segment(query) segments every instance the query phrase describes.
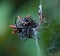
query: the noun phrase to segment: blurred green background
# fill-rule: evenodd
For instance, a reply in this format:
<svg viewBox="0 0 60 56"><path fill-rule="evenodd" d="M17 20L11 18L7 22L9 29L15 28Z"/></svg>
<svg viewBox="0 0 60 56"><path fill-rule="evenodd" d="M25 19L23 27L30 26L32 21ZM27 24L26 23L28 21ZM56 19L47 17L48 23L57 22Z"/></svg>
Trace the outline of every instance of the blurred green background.
<svg viewBox="0 0 60 56"><path fill-rule="evenodd" d="M0 0L0 56L37 56L37 51L35 41L33 39L29 39L26 41L24 41L20 40L20 38L17 34L15 35L12 34L12 29L9 28L10 23L11 24L14 24L15 17L19 16L18 15L22 17L24 17L28 15L29 14L31 15L36 22L38 22L39 18L38 20L38 7L40 3L40 0ZM40 35L40 40L38 40L40 48L40 53L41 51L40 56L51 56L49 55L55 56L59 56L60 54L60 1L58 0L42 0L43 11L43 15L45 16L47 22L43 24L42 25L41 27L43 26L48 28L41 28L40 27L39 37ZM54 48L49 48L52 47L53 47L54 45Z"/></svg>

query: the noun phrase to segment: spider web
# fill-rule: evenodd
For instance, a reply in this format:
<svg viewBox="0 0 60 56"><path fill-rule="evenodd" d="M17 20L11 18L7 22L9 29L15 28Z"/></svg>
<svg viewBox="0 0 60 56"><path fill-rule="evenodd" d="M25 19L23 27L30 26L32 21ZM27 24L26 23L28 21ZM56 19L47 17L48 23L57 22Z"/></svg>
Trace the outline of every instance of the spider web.
<svg viewBox="0 0 60 56"><path fill-rule="evenodd" d="M40 28L41 32L47 31L44 29L48 29L48 33L51 32L50 34L50 38L49 36L48 39L49 41L50 39L49 46L46 46L46 45L42 39L41 40L44 44L47 50L49 55L52 56L53 56L53 54L57 49L58 51L60 47L56 46L60 44L60 41L57 40L60 40L59 38L60 34L59 30L60 31L59 23L60 25L60 23L57 22L55 26L53 27L52 27L54 23L50 24L47 20L46 22L46 18L45 21L41 26L40 24ZM56 29L56 27L57 27L57 28ZM42 35L43 35L43 34L42 33ZM47 37L46 36L46 38L47 38ZM44 39L45 39L45 38L44 37Z"/></svg>
<svg viewBox="0 0 60 56"><path fill-rule="evenodd" d="M59 36L60 36L60 27L59 27L60 23L58 21L56 21L56 19L50 19L50 20L47 20L45 17L42 24L40 25L40 33L43 32L42 35L44 35L45 34L45 36L43 36L41 37L41 41L44 44L47 50L49 56L53 56L53 54L54 52L60 49L60 46L59 45L60 45L60 41L59 42L60 39ZM46 39L49 40L48 46L45 44L44 40L46 40ZM42 0L40 0L40 3L42 5ZM45 32L47 32L47 35L49 35L49 36L46 36ZM49 32L50 34L48 34ZM48 31L45 31L48 30ZM53 22L53 21L55 21ZM44 37L42 38L42 37ZM45 39L43 40L43 39ZM44 33L44 34L43 33ZM59 47L58 47L59 46Z"/></svg>

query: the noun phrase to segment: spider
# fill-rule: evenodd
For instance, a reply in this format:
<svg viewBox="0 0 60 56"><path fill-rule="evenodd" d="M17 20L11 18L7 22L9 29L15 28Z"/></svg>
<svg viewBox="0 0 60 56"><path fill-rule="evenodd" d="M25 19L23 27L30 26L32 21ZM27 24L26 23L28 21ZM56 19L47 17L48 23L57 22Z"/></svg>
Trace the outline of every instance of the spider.
<svg viewBox="0 0 60 56"><path fill-rule="evenodd" d="M21 38L22 39L32 38L37 39L35 38L39 39L38 34L37 32L39 27L40 22L39 23L39 24L37 23L33 20L32 19L32 18L29 14L27 17L21 18L19 15L17 20L17 18L15 18L15 25L9 25L9 27L13 28L13 33L12 31L13 34L18 33L18 34ZM39 14L38 12L40 20L42 23L43 21L42 12L40 12L41 10L40 8Z"/></svg>

